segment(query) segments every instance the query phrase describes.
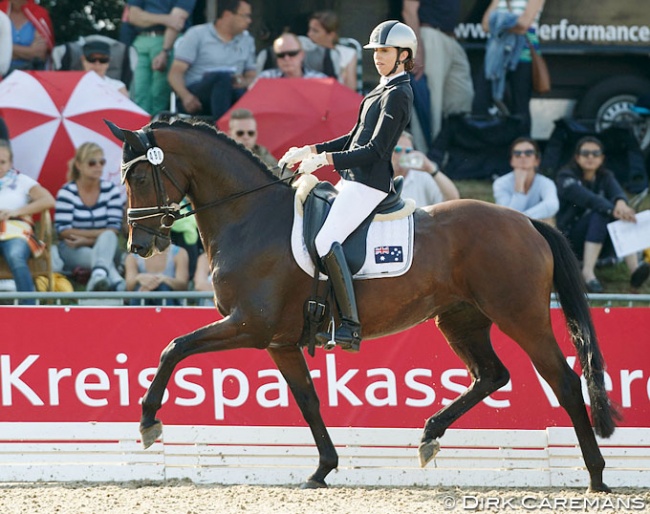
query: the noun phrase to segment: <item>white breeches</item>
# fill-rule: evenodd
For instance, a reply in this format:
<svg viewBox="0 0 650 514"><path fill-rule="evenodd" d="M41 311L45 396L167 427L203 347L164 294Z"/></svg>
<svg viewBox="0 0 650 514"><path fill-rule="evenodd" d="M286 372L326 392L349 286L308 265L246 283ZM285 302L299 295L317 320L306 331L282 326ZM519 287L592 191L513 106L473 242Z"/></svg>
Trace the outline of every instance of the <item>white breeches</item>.
<svg viewBox="0 0 650 514"><path fill-rule="evenodd" d="M315 244L318 255L322 258L329 252L333 243L338 242L342 244L345 240L370 214L381 201L389 195L387 193L358 182L341 179L337 185L339 193L333 204L326 220L315 239Z"/></svg>

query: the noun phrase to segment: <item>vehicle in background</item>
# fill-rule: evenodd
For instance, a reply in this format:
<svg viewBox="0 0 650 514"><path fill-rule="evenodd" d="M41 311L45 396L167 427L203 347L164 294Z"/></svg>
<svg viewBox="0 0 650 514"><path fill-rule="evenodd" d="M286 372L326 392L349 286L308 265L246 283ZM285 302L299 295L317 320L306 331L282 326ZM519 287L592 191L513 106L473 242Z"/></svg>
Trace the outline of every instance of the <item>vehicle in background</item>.
<svg viewBox="0 0 650 514"><path fill-rule="evenodd" d="M548 64L552 81L552 91L547 95L535 97L531 103L533 119L533 136L537 139L547 139L552 131L554 120L571 115L575 119L593 121L596 130L600 131L616 123L630 123L643 149L650 150L650 118L641 116L632 109L639 95L650 93L650 11L646 3L635 0L602 0L598 2L591 0L546 0L538 29L542 52ZM463 0L463 22L457 27L456 34L468 53L473 71L479 70L482 65L486 37L480 24L482 16L489 4L489 0Z"/></svg>

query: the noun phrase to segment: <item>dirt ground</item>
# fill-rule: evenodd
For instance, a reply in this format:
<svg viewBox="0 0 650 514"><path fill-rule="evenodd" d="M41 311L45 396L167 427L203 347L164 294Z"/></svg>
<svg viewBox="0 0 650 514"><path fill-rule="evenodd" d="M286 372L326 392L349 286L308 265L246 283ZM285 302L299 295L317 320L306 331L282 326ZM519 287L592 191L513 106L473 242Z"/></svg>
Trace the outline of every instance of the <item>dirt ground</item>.
<svg viewBox="0 0 650 514"><path fill-rule="evenodd" d="M147 483L137 482L102 484L77 483L0 483L0 513L5 514L275 514L360 514L367 513L396 514L426 514L442 512L501 512L505 513L554 512L650 512L650 489L618 489L611 494L585 494L585 490L561 489L415 488L335 487L324 490L301 490L294 486L244 486L196 485L188 481L172 481L163 483Z"/></svg>

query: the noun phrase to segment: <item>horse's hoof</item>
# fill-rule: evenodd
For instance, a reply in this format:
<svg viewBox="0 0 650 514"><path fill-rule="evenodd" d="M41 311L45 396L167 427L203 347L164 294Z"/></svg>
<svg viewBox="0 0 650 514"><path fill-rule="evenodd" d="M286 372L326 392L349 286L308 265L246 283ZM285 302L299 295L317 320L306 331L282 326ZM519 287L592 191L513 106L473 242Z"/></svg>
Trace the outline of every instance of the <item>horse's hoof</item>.
<svg viewBox="0 0 650 514"><path fill-rule="evenodd" d="M423 468L433 459L440 450L440 444L436 438L434 440L423 442L420 445L418 450L419 456L420 466Z"/></svg>
<svg viewBox="0 0 650 514"><path fill-rule="evenodd" d="M163 426L161 421L156 420L154 424L145 428L141 427L140 430L142 437L142 442L144 449L148 448L161 436L163 431Z"/></svg>
<svg viewBox="0 0 650 514"><path fill-rule="evenodd" d="M309 479L300 486L301 489L315 489L328 488L327 484L325 482L321 482L311 479Z"/></svg>
<svg viewBox="0 0 650 514"><path fill-rule="evenodd" d="M605 484L601 482L600 484L596 486L594 485L590 485L587 490L587 493L610 493L612 492L610 488Z"/></svg>

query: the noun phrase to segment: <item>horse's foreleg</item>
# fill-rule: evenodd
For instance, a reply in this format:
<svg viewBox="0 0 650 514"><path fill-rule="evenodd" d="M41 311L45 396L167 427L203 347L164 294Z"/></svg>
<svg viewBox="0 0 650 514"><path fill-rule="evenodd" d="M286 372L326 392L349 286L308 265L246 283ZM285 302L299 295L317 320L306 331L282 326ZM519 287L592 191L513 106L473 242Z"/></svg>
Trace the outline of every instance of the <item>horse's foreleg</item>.
<svg viewBox="0 0 650 514"><path fill-rule="evenodd" d="M320 411L320 403L308 368L302 350L295 346L283 346L279 347L269 347L267 350L285 379L313 435L319 454L319 465L317 469L301 487L306 488L318 488L327 487L325 480L326 476L338 466L338 455L323 421Z"/></svg>
<svg viewBox="0 0 650 514"><path fill-rule="evenodd" d="M241 327L228 318L224 319L199 329L191 333L175 338L161 353L159 364L153 379L142 400L142 415L140 423L140 430L144 447L148 449L162 433L162 423L154 417L161 406L165 389L177 364L184 359L194 354L238 348L254 347L255 338L246 333L241 333Z"/></svg>
<svg viewBox="0 0 650 514"><path fill-rule="evenodd" d="M472 378L472 382L469 388L451 403L427 420L419 449L420 464L423 468L435 455L439 449L438 440L450 425L486 397L506 384L510 375L493 350L489 336L491 321L468 304L452 311L438 315L438 326L445 336L452 349L464 362Z"/></svg>

